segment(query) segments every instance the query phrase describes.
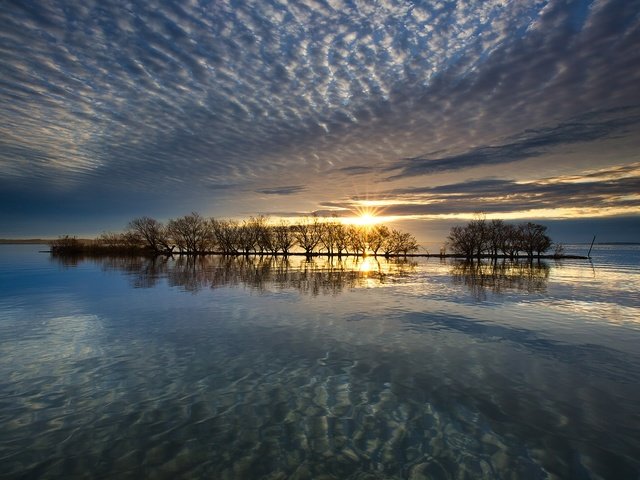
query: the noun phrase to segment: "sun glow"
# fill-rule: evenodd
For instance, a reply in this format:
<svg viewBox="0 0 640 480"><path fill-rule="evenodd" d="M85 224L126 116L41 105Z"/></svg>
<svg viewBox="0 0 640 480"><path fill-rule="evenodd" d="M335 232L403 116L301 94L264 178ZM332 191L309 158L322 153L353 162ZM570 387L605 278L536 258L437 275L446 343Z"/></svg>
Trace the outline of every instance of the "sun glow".
<svg viewBox="0 0 640 480"><path fill-rule="evenodd" d="M352 217L344 217L344 223L352 225L356 225L360 226L369 227L383 222L385 218L377 215L378 213L377 209L371 208L360 208L356 211L356 215Z"/></svg>
<svg viewBox="0 0 640 480"><path fill-rule="evenodd" d="M368 226L376 224L379 220L374 216L370 214L364 214L359 216L354 219L353 223L363 226Z"/></svg>

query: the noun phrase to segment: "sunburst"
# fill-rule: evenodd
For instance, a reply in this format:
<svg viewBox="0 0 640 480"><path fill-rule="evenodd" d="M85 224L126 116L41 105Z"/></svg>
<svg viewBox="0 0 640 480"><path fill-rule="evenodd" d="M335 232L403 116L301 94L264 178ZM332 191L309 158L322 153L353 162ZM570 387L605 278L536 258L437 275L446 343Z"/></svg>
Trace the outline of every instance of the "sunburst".
<svg viewBox="0 0 640 480"><path fill-rule="evenodd" d="M357 225L365 227L370 227L380 223L383 221L383 218L379 216L380 211L376 208L368 207L357 207L355 210L355 215L351 217L348 217L345 219L347 224Z"/></svg>

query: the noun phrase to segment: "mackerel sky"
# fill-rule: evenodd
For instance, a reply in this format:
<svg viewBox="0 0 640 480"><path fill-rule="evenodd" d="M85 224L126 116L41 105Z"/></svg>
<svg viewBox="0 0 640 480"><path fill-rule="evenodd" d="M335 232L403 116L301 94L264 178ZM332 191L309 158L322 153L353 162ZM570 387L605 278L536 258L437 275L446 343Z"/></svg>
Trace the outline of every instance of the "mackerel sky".
<svg viewBox="0 0 640 480"><path fill-rule="evenodd" d="M396 1L326 0L56 1L0 0L0 237L98 234L104 230L119 230L134 216L149 215L164 220L195 210L206 216L243 218L257 213L290 217L313 211L347 217L367 205L425 239L439 240L446 227L481 211L501 218L543 220L574 241L568 232L597 233L609 240L640 241L640 0L569 1Z"/></svg>

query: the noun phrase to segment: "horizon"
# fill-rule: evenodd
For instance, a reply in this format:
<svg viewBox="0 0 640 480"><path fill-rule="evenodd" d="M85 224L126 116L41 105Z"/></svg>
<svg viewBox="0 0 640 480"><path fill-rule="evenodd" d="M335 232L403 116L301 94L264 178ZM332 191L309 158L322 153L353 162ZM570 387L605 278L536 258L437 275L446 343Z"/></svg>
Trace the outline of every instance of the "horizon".
<svg viewBox="0 0 640 480"><path fill-rule="evenodd" d="M594 245L619 244L640 244L638 228L638 223L635 218L617 218L618 226L626 229L625 234L621 236L624 240L612 240L607 235L607 231L602 225L598 226L580 221L573 222L565 220L535 221L548 228L548 233L554 244L583 245L589 245L595 235ZM93 232L89 233L79 234L72 232L66 232L53 235L40 235L5 237L0 237L0 242L9 243L13 241L19 242L33 240L52 241L67 235L82 240L94 240L104 233L120 233L126 231L126 224L122 228L108 231L104 229L97 233ZM417 236L414 229L405 230L415 236L418 243L422 248L431 247L440 247L446 242L451 227L457 225L464 225L463 221L441 223L438 232L443 233L445 226L448 228L441 238ZM379 221L375 223L395 227L404 228L403 222L391 222ZM604 223L605 227L610 227L610 219L604 219L599 223ZM529 220L521 221L508 221L504 223L511 224L525 223ZM349 225L361 226L357 222L343 222ZM292 224L304 217L300 217L292 220ZM329 217L323 217L322 220L329 220Z"/></svg>
<svg viewBox="0 0 640 480"><path fill-rule="evenodd" d="M148 215L162 221L196 211L207 217L242 219L261 214L276 218L294 218L314 211L323 216L351 217L365 210L410 233L422 244L443 243L451 226L465 223L478 212L514 223L530 221L547 225L552 239L560 243L589 243L594 234L601 243L640 241L640 231L640 23L635 2L621 0L506 3L496 0L479 4L390 1L373 4L344 0L233 2L154 0L123 8L114 2L53 1L49 2L4 2L0 8L2 73L0 140L0 238L94 237L105 231L121 231L132 218Z"/></svg>

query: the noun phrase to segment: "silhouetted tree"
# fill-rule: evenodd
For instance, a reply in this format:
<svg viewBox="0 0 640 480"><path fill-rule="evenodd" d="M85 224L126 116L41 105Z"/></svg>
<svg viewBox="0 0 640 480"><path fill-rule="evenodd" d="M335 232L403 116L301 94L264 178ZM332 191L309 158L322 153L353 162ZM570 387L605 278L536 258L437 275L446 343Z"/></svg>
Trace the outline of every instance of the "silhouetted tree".
<svg viewBox="0 0 640 480"><path fill-rule="evenodd" d="M489 229L485 218L483 214L477 214L475 219L470 222L467 227L470 231L473 241L475 257L480 258L487 249L489 242Z"/></svg>
<svg viewBox="0 0 640 480"><path fill-rule="evenodd" d="M216 241L217 246L221 249L223 253L232 254L237 254L241 247L241 231L239 223L237 221L229 220L219 220L211 218L210 222L210 226Z"/></svg>
<svg viewBox="0 0 640 480"><path fill-rule="evenodd" d="M494 219L488 224L487 239L487 246L488 252L492 257L496 258L501 247L504 242L503 241L505 234L505 225L503 220L498 220Z"/></svg>
<svg viewBox="0 0 640 480"><path fill-rule="evenodd" d="M367 239L366 230L363 228L355 225L347 226L348 247L355 255L360 254L365 255L367 250Z"/></svg>
<svg viewBox="0 0 640 480"><path fill-rule="evenodd" d="M101 249L125 251L131 251L140 247L143 242L138 232L132 230L128 230L121 233L104 232L95 240L95 246Z"/></svg>
<svg viewBox="0 0 640 480"><path fill-rule="evenodd" d="M329 256L333 255L336 248L337 241L337 237L339 234L340 223L334 220L329 220L331 221L322 222L320 226L321 233L320 238L320 244L326 251Z"/></svg>
<svg viewBox="0 0 640 480"><path fill-rule="evenodd" d="M280 224L273 227L274 246L276 252L281 251L284 255L288 255L290 251L294 246L296 241L293 229L290 225L283 221L281 221Z"/></svg>
<svg viewBox="0 0 640 480"><path fill-rule="evenodd" d="M398 240L398 253L402 253L406 256L409 253L415 252L419 250L419 246L414 236L407 232L402 232Z"/></svg>
<svg viewBox="0 0 640 480"><path fill-rule="evenodd" d="M170 235L167 229L162 223L150 217L144 216L132 220L128 225L128 229L138 235L149 249L155 252L159 252L163 250L168 251L172 250L169 240Z"/></svg>
<svg viewBox="0 0 640 480"><path fill-rule="evenodd" d="M538 257L544 252L550 248L552 243L550 238L546 234L547 227L545 226L528 222L528 223L519 225L518 229L521 237L522 245L522 250L524 250L529 258L533 258L535 252Z"/></svg>
<svg viewBox="0 0 640 480"><path fill-rule="evenodd" d="M390 231L388 227L384 225L376 225L369 231L367 237L369 249L373 252L374 256L377 256L378 252L382 247L386 238L390 235Z"/></svg>
<svg viewBox="0 0 640 480"><path fill-rule="evenodd" d="M298 245L304 250L306 254L311 255L320 242L322 229L319 219L315 214L306 218L301 222L293 226L294 236Z"/></svg>
<svg viewBox="0 0 640 480"><path fill-rule="evenodd" d="M273 229L269 224L269 218L263 215L258 215L260 216L250 218L250 223L255 231L256 244L257 250L260 253L268 252L272 253L276 252L273 235Z"/></svg>
<svg viewBox="0 0 640 480"><path fill-rule="evenodd" d="M502 228L503 234L501 238L500 249L504 255L509 257L513 259L517 256L520 249L521 242L519 229L515 226L510 224L504 224Z"/></svg>
<svg viewBox="0 0 640 480"><path fill-rule="evenodd" d="M400 231L396 229L390 229L389 234L382 244L381 248L385 256L396 255L402 254L406 255L419 249L418 244L414 236L409 233Z"/></svg>
<svg viewBox="0 0 640 480"><path fill-rule="evenodd" d="M418 245L413 235L380 225L374 227L346 226L335 218L329 220L323 219L314 214L291 226L283 221L278 225L271 225L268 218L262 215L249 218L241 223L231 220L206 219L197 213L193 213L168 221L166 226L151 217L140 217L132 220L124 233L104 233L95 240L83 244L67 236L52 243L52 249L57 252L77 250L86 253L147 253L171 253L175 247L182 254L200 254L216 251L227 254L272 253L282 252L286 255L297 245L308 255L318 252L318 248L329 256L346 254L365 255L370 251L376 256L380 250L387 255L405 254L418 250Z"/></svg>
<svg viewBox="0 0 640 480"><path fill-rule="evenodd" d="M347 253L348 246L349 240L348 229L345 225L341 223L337 223L334 227L334 237L335 251L340 258L343 252Z"/></svg>
<svg viewBox="0 0 640 480"><path fill-rule="evenodd" d="M167 227L168 232L178 248L183 252L190 253L201 253L205 252L212 246L214 238L209 223L197 213L193 212L191 214L175 219L170 220Z"/></svg>
<svg viewBox="0 0 640 480"><path fill-rule="evenodd" d="M506 224L501 220L494 220L489 224L482 218L478 218L471 221L465 226L452 226L448 239L448 243L455 254L463 255L469 260L475 257L479 258L486 252L490 257L497 258L499 250L506 256L514 258L522 251L531 259L536 253L538 257L552 246L551 240L546 234L546 227L541 225L530 222L515 226Z"/></svg>
<svg viewBox="0 0 640 480"><path fill-rule="evenodd" d="M475 250L475 238L472 230L466 226L453 226L448 237L448 245L455 255L462 255L469 260L473 258Z"/></svg>
<svg viewBox="0 0 640 480"><path fill-rule="evenodd" d="M239 239L240 249L245 255L256 249L258 238L258 231L254 222L250 219L251 220L244 220L240 226L239 235Z"/></svg>

